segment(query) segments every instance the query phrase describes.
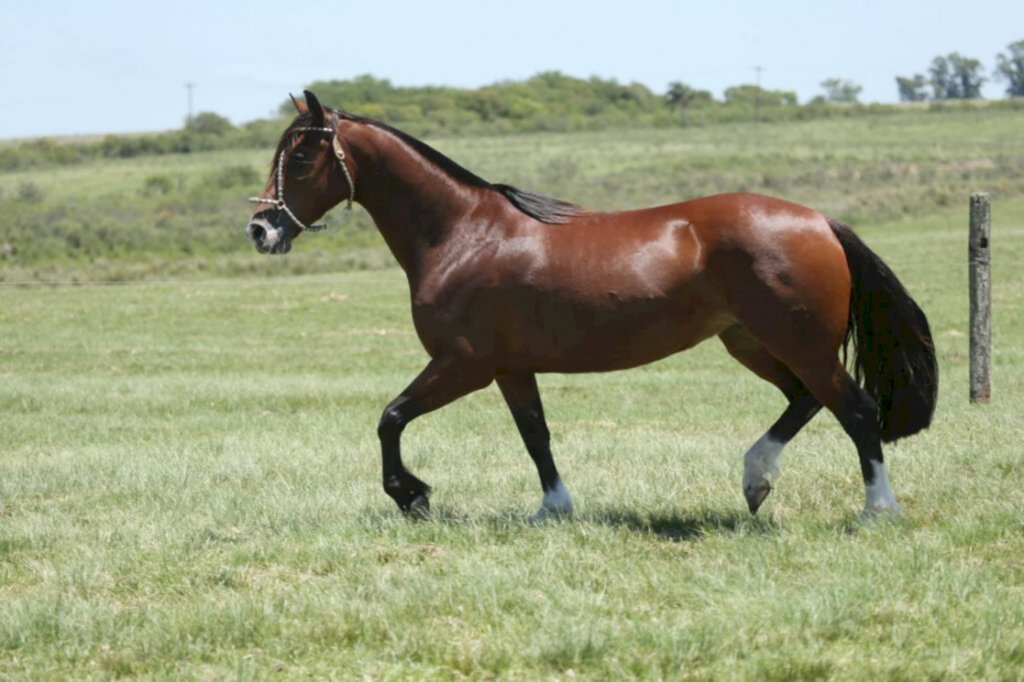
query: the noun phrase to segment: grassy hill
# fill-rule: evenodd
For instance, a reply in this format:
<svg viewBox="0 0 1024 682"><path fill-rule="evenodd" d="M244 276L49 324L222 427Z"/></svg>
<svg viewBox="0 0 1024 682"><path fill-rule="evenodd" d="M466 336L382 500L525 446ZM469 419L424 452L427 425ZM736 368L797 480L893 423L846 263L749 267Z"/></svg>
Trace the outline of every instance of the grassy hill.
<svg viewBox="0 0 1024 682"><path fill-rule="evenodd" d="M507 182L600 209L617 209L671 202L719 192L752 190L803 202L855 225L923 216L965 201L971 190L986 189L998 201L1024 195L1024 112L996 107L936 111L909 109L894 115L753 124L726 124L703 127L620 129L587 132L428 138L429 143L489 180ZM380 266L390 262L368 217L359 210L337 235L306 238L291 256L271 262L254 256L241 233L250 208L244 199L260 190L271 160L270 149L216 151L81 162L73 165L0 173L0 254L0 278L5 280L78 279L122 280L222 276L246 273L298 273Z"/></svg>

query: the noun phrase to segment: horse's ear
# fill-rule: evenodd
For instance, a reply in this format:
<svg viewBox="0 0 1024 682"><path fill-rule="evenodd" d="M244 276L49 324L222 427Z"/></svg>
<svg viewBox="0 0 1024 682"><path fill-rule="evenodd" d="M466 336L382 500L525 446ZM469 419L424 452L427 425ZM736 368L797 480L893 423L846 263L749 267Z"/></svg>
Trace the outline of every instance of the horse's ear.
<svg viewBox="0 0 1024 682"><path fill-rule="evenodd" d="M323 108L314 93L308 90L304 90L304 94L307 108L312 117L312 126L324 126L325 113Z"/></svg>
<svg viewBox="0 0 1024 682"><path fill-rule="evenodd" d="M289 96L299 114L307 113L308 109L305 103L299 100L293 95L290 92Z"/></svg>

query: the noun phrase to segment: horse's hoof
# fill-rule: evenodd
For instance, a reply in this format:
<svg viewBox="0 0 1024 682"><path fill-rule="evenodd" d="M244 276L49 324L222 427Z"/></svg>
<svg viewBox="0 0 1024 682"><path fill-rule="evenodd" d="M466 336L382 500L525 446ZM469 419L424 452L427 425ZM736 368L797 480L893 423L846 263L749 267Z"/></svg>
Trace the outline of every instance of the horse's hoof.
<svg viewBox="0 0 1024 682"><path fill-rule="evenodd" d="M540 525L552 521L565 520L571 518L573 513L572 509L550 509L542 506L529 520L532 525Z"/></svg>
<svg viewBox="0 0 1024 682"><path fill-rule="evenodd" d="M427 496L423 494L418 494L412 501L405 512L408 517L419 520L428 519L430 511L430 505Z"/></svg>
<svg viewBox="0 0 1024 682"><path fill-rule="evenodd" d="M878 520L897 520L903 517L901 508L897 503L890 506L882 507L870 506L866 506L859 516L861 523L869 523Z"/></svg>
<svg viewBox="0 0 1024 682"><path fill-rule="evenodd" d="M751 515L755 515L764 501L772 491L771 483L763 482L755 486L748 487L744 489L744 494L746 498Z"/></svg>

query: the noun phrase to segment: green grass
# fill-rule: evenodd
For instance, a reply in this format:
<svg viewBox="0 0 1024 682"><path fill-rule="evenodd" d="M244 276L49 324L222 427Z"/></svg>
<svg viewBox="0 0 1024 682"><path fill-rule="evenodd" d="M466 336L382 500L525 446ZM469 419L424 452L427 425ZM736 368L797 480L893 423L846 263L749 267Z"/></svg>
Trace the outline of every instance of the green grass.
<svg viewBox="0 0 1024 682"><path fill-rule="evenodd" d="M615 374L540 377L557 461L578 506L574 520L534 527L525 521L541 501L535 472L494 387L413 423L404 438L408 466L435 487L433 519L407 523L381 490L375 426L381 409L426 362L410 324L404 278L397 269L300 277L102 287L0 287L0 677L29 679L134 677L183 678L679 678L858 679L1017 678L1024 667L1024 421L1024 326L1020 313L1024 288L1024 199L998 200L994 206L995 396L990 406L967 405L966 205L862 226L860 232L894 267L931 317L941 362L941 396L933 428L886 451L906 519L863 526L855 521L864 499L855 452L830 415L817 417L786 451L780 483L757 518L748 517L740 489L742 454L782 410L781 397L730 359L716 342L644 368ZM477 150L490 168L500 167L503 139Z"/></svg>

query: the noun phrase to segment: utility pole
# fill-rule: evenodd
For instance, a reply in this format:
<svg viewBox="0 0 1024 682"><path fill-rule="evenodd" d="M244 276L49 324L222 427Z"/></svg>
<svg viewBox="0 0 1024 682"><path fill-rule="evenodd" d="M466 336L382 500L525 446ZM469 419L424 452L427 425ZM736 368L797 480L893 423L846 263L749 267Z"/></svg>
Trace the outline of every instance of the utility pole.
<svg viewBox="0 0 1024 682"><path fill-rule="evenodd" d="M193 132L192 128L193 116L193 95L194 83L188 81L185 85L187 92L188 112L185 127L185 138L187 149L187 153L192 153L193 149Z"/></svg>
<svg viewBox="0 0 1024 682"><path fill-rule="evenodd" d="M761 79L762 67L758 65L754 67L756 74L755 109L755 124L759 124L760 120L760 106L761 84Z"/></svg>
<svg viewBox="0 0 1024 682"><path fill-rule="evenodd" d="M193 119L193 95L194 83L188 81L185 85L187 92L188 113L185 126L190 127Z"/></svg>

